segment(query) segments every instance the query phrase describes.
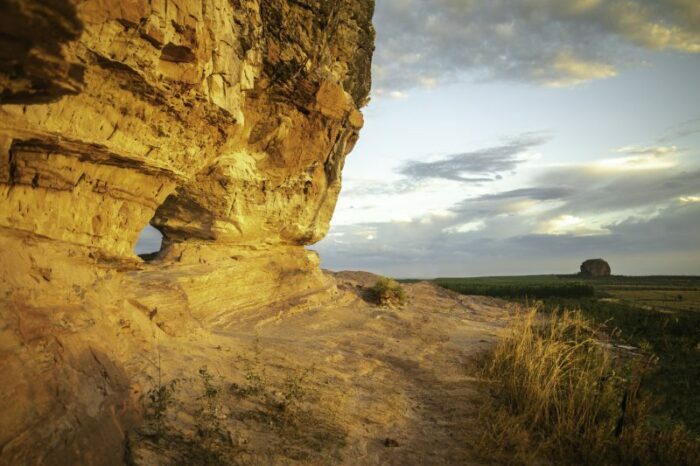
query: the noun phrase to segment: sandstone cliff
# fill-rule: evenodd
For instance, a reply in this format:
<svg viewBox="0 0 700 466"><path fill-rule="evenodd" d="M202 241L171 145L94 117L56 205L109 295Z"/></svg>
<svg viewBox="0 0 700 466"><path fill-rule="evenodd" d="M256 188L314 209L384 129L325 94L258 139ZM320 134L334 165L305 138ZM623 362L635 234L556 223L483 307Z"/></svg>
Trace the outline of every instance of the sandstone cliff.
<svg viewBox="0 0 700 466"><path fill-rule="evenodd" d="M334 280L320 271L315 254L303 249L325 235L339 193L343 161L354 145L364 121L359 110L367 102L374 37L371 0L5 0L0 3L0 319L0 461L4 464L122 464L127 431L141 419L137 404L151 367L142 361L153 340L184 349L193 338L206 341L216 329L224 329L247 316L305 308L338 295ZM155 259L146 263L132 253L138 234L149 223L164 233L163 247Z"/></svg>

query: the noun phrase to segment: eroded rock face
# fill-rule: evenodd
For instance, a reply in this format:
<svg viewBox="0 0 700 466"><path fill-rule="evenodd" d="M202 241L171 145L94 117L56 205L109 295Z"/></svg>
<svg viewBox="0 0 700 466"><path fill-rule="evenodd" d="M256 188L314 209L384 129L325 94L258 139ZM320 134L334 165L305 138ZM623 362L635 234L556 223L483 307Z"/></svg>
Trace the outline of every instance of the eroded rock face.
<svg viewBox="0 0 700 466"><path fill-rule="evenodd" d="M588 259L581 264L580 269L580 275L587 277L606 277L611 275L611 269L609 265L605 260L601 259Z"/></svg>
<svg viewBox="0 0 700 466"><path fill-rule="evenodd" d="M321 273L316 255L303 249L325 235L339 192L344 159L354 146L363 123L360 108L367 103L373 45L373 0L85 0L8 0L1 2L0 87L0 318L0 378L9 396L0 396L0 463L103 464L121 463L118 454L107 461L94 451L119 437L134 414L140 366L134 359L151 337L181 338L229 325L229 315L254 315L258 308L306 306L336 293L333 280ZM145 263L132 253L139 234L149 222L164 234L164 247L154 262Z"/></svg>
<svg viewBox="0 0 700 466"><path fill-rule="evenodd" d="M3 19L16 34L2 46L2 54L12 56L0 70L2 103L0 129L2 200L0 225L58 240L92 247L107 255L129 257L139 232L150 220L165 234L166 243L197 240L234 244L311 244L324 236L340 187L340 175L345 155L352 149L363 121L358 110L367 100L373 39L371 2L242 0L102 2L11 2Z"/></svg>

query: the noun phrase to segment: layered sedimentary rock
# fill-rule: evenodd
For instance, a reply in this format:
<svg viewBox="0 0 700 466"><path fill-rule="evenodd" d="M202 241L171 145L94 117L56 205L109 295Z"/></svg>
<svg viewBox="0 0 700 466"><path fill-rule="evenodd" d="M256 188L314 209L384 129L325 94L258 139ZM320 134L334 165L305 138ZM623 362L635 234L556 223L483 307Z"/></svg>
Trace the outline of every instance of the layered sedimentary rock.
<svg viewBox="0 0 700 466"><path fill-rule="evenodd" d="M108 256L130 256L139 231L151 220L165 234L166 243L199 240L233 244L310 244L321 238L326 230L340 186L340 171L363 123L358 109L367 101L373 35L369 2L331 1L141 1L35 2L17 0L6 7L2 25L14 32L3 43L1 140L2 154L2 226L93 248Z"/></svg>
<svg viewBox="0 0 700 466"><path fill-rule="evenodd" d="M42 462L82 464L120 463L95 454L96 448L121 448L125 428L132 416L134 373L129 362L143 345L129 334L157 331L172 339L228 326L228 316L291 303L299 306L334 294L334 281L321 273L315 254L303 248L324 237L339 193L343 163L357 139L363 120L360 108L367 103L373 45L372 0L84 0L6 0L0 3L0 294L2 316L0 370L3 386L0 426L1 459L8 463ZM164 234L163 247L154 261L144 262L132 252L140 232L149 222Z"/></svg>

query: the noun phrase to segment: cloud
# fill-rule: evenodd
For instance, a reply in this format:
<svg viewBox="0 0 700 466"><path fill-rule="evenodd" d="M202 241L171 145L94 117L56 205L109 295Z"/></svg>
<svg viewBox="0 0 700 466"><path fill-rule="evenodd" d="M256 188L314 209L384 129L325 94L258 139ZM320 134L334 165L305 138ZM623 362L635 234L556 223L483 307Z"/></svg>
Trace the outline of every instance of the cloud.
<svg viewBox="0 0 700 466"><path fill-rule="evenodd" d="M530 82L559 87L578 85L591 80L615 76L620 68L644 61L640 52L652 50L672 50L685 53L700 53L700 9L696 0L635 0L621 1L599 0L383 0L377 3L375 21L378 36L374 70L375 92L379 95L416 87L430 87L441 81L457 79L466 73L475 78Z"/></svg>
<svg viewBox="0 0 700 466"><path fill-rule="evenodd" d="M389 182L370 179L359 179L348 177L343 180L342 196L345 198L365 196L374 196L393 195L409 193L418 189L418 184L412 180L398 180L393 182Z"/></svg>
<svg viewBox="0 0 700 466"><path fill-rule="evenodd" d="M474 199L471 199L466 202L493 200L512 199L524 198L541 201L549 200L562 199L570 196L575 190L569 187L531 187L529 188L523 188L491 194L483 195Z"/></svg>
<svg viewBox="0 0 700 466"><path fill-rule="evenodd" d="M700 118L695 118L681 123L669 129L666 134L659 139L660 142L665 143L667 142L690 137L700 133Z"/></svg>
<svg viewBox="0 0 700 466"><path fill-rule="evenodd" d="M679 197L679 201L682 203L700 203L700 196L695 196L689 195L691 196L683 196Z"/></svg>
<svg viewBox="0 0 700 466"><path fill-rule="evenodd" d="M671 202L683 196L693 195L700 190L700 170L669 170L664 168L653 170L618 170L606 172L588 170L580 166L572 166L546 170L536 177L536 182L546 183L549 179L557 179L562 185L572 187L573 191L566 199L565 203L551 212L556 215L574 215L581 216L641 208Z"/></svg>
<svg viewBox="0 0 700 466"><path fill-rule="evenodd" d="M548 140L547 136L540 134L526 134L497 146L447 156L440 160L431 162L408 161L398 172L414 180L435 179L442 179L467 183L477 183L494 181L500 173L513 171L521 164L527 161L527 152L533 148L543 144Z"/></svg>
<svg viewBox="0 0 700 466"><path fill-rule="evenodd" d="M593 162L541 168L530 180L530 186L464 198L443 212L418 216L404 221L381 221L369 223L334 225L328 238L317 245L325 267L342 269L357 268L400 276L430 276L519 273L554 273L572 271L584 258L601 256L648 269L627 269L625 273L700 273L700 250L697 246L697 231L700 225L700 169L692 159L683 159L675 146L628 146L615 151L621 155L608 160L623 160L618 163ZM528 146L524 138L517 138L506 144L473 152L482 155L464 164L461 156L450 156L440 161L409 165L421 168L416 171L408 171L409 175L455 180L462 183L463 173L490 173L518 168L520 148ZM412 190L414 179L408 178L401 189ZM571 270L557 268L564 263L571 263ZM672 164L648 165L655 160ZM398 187L389 184L390 192Z"/></svg>
<svg viewBox="0 0 700 466"><path fill-rule="evenodd" d="M541 75L544 84L551 87L569 87L581 84L591 80L609 78L617 75L617 70L612 65L595 61L588 61L573 56L570 52L565 51L559 53L552 61L549 66L533 71L533 76Z"/></svg>
<svg viewBox="0 0 700 466"><path fill-rule="evenodd" d="M547 235L557 235L568 234L578 236L597 235L609 233L609 231L600 227L592 226L582 218L573 215L563 214L542 222L536 232Z"/></svg>
<svg viewBox="0 0 700 466"><path fill-rule="evenodd" d="M590 164L586 168L593 171L602 172L627 172L635 170L656 170L673 168L679 164L678 156L680 153L676 146L650 146L646 147L632 146L625 146L616 151L626 155L611 158L603 159Z"/></svg>
<svg viewBox="0 0 700 466"><path fill-rule="evenodd" d="M425 223L418 221L402 223L383 223L368 225L349 225L332 228L343 233L343 245L327 240L314 247L320 252L324 267L334 269L360 269L401 277L419 277L557 273L573 273L584 258L603 257L610 260L616 273L639 274L675 273L699 274L700 251L697 247L697 227L700 223L700 203L683 204L677 203L662 209L651 218L631 217L605 226L605 234L579 234L563 231L556 234L534 232L497 237L491 233L500 226L473 224L473 228L446 228L444 223ZM370 226L374 239L368 240L364 235Z"/></svg>

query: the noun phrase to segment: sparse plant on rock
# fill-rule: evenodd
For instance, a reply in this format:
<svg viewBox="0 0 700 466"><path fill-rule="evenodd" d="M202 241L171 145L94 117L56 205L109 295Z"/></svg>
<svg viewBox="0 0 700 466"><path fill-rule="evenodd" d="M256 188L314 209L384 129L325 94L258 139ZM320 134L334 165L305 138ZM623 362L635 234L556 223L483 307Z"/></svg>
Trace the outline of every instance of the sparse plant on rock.
<svg viewBox="0 0 700 466"><path fill-rule="evenodd" d="M157 385L148 390L146 394L145 413L145 418L151 434L158 440L162 437L168 428L167 423L167 414L168 410L174 403L174 395L176 388L177 380L173 380L165 384L159 381Z"/></svg>
<svg viewBox="0 0 700 466"><path fill-rule="evenodd" d="M236 453L234 442L224 422L228 418L223 411L221 400L222 389L220 384L215 383L215 376L211 374L206 366L199 369L199 377L202 384L202 394L197 398L200 404L195 414L195 439L196 447L192 451L197 454L193 456L205 464L232 464L231 459Z"/></svg>
<svg viewBox="0 0 700 466"><path fill-rule="evenodd" d="M266 391L267 383L267 378L266 369L262 363L261 358L261 348L259 335L256 335L253 346L252 355L248 357L240 356L239 360L243 367L245 381L245 385L241 386L237 384L232 384L231 391L240 396L253 396L261 394Z"/></svg>
<svg viewBox="0 0 700 466"><path fill-rule="evenodd" d="M196 414L196 435L204 444L216 444L220 442L230 442L230 437L223 427L221 419L226 417L222 412L220 398L221 388L214 383L214 377L208 370L206 366L199 369L199 376L202 383L203 392L198 398L200 405Z"/></svg>

